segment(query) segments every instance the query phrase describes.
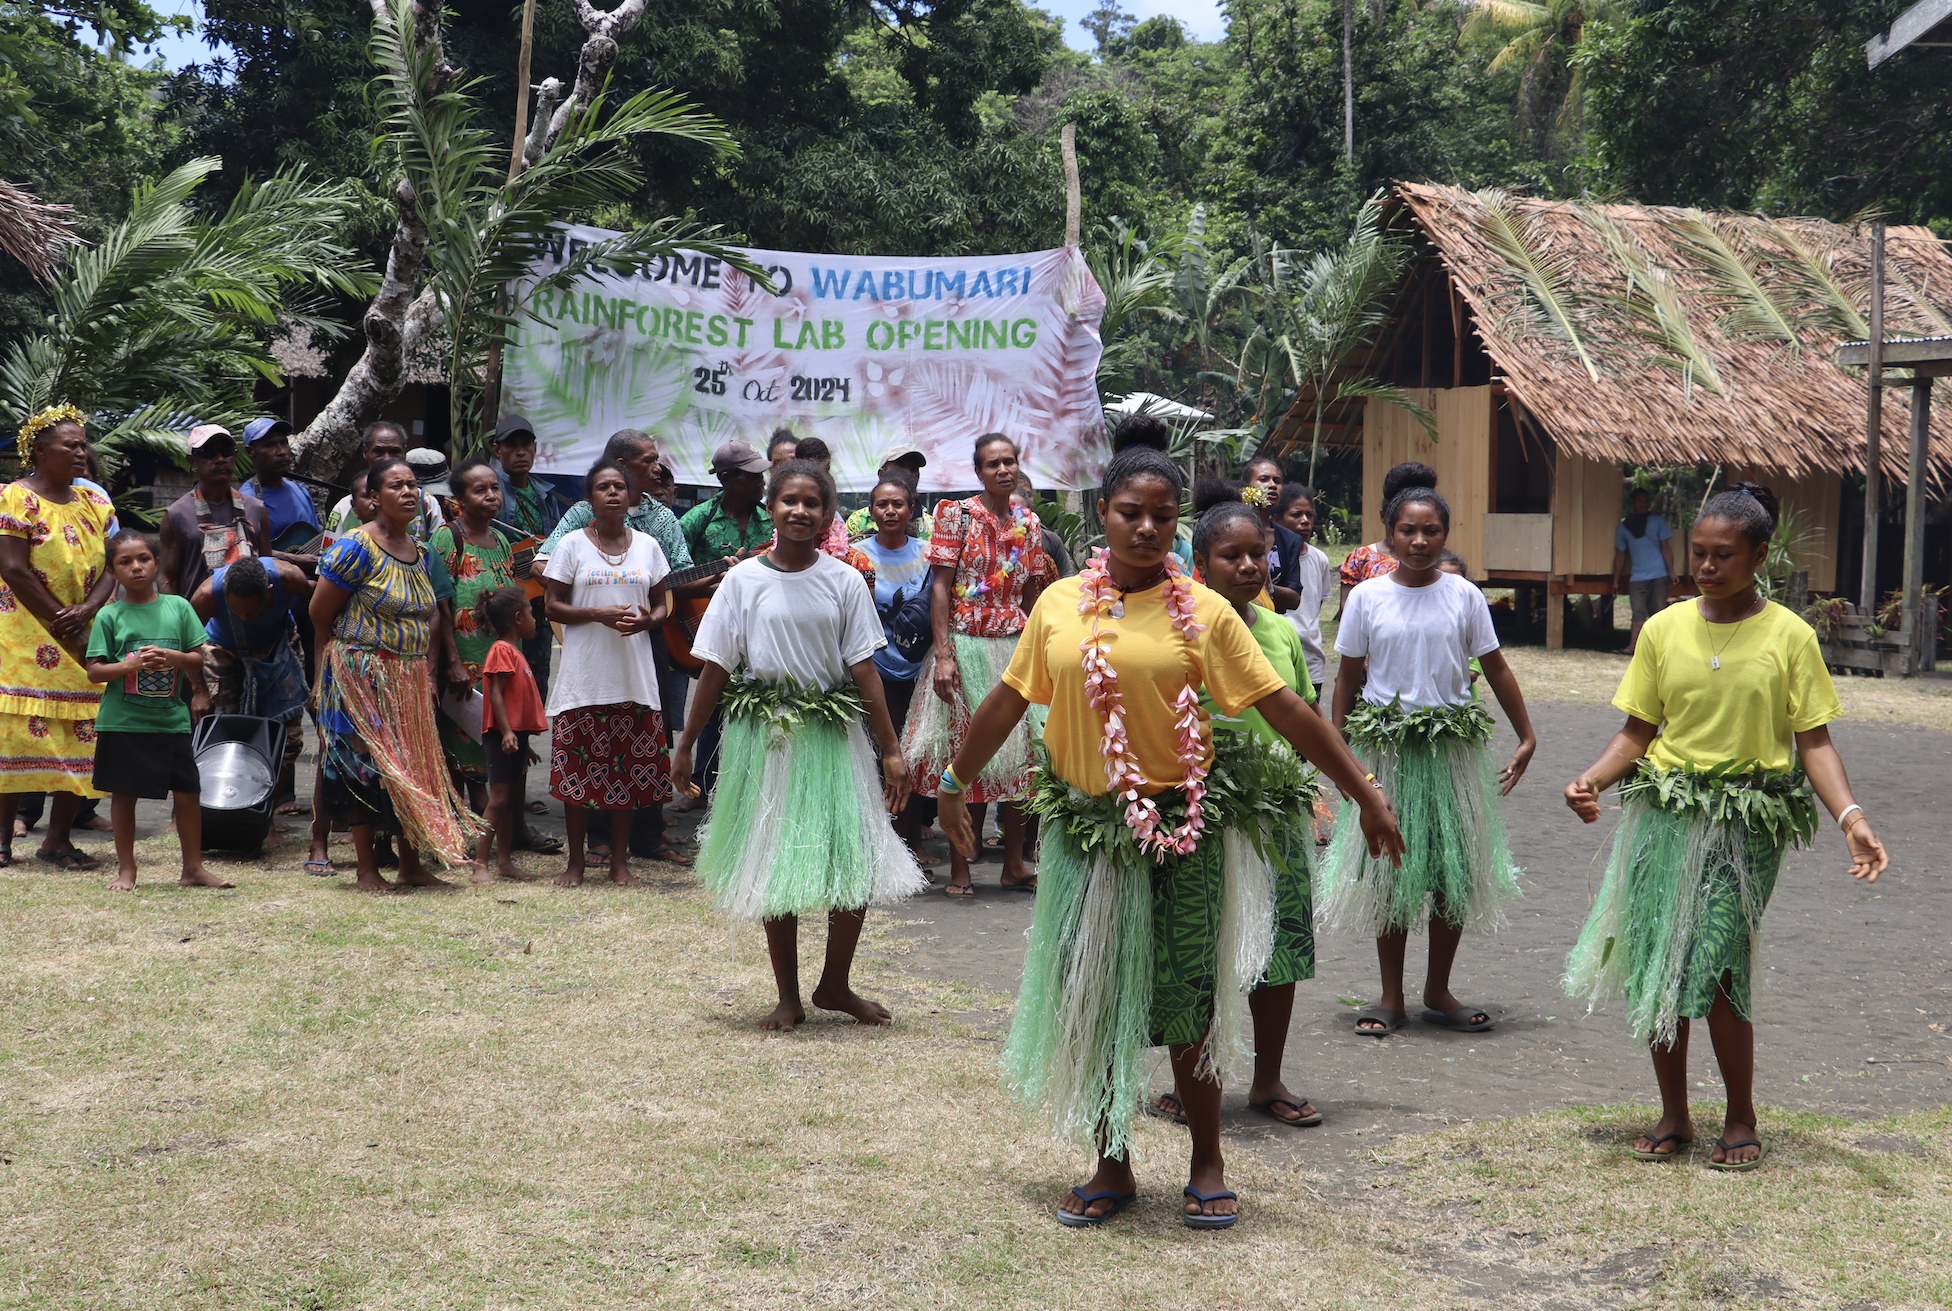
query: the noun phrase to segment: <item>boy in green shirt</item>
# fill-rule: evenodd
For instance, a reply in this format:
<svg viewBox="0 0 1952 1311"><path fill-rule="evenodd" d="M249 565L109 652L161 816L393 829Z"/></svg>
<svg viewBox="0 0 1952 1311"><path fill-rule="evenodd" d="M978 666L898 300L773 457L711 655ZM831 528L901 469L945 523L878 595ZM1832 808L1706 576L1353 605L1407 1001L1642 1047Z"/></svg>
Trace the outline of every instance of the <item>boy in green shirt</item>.
<svg viewBox="0 0 1952 1311"><path fill-rule="evenodd" d="M106 561L127 598L105 606L95 618L85 653L90 680L107 685L97 718L94 788L112 795L112 823L119 873L108 889L133 891L138 876L134 853L136 801L174 795L176 827L182 849L181 885L233 888L207 871L201 859L200 777L191 749L191 722L186 697L191 686L200 686L205 632L189 602L180 596L157 593L157 556L147 536L126 529L109 538Z"/></svg>

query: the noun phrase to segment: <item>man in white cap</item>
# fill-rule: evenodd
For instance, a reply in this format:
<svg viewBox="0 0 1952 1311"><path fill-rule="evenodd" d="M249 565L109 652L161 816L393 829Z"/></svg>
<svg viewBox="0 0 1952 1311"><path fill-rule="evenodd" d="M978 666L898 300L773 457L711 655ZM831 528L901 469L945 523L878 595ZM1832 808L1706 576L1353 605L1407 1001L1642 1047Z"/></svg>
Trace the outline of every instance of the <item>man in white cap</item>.
<svg viewBox="0 0 1952 1311"><path fill-rule="evenodd" d="M197 479L196 486L166 508L160 528L159 584L185 599L216 569L248 555L270 554L269 520L263 502L235 490L232 481L237 442L222 425L208 424L192 428L188 440L189 459Z"/></svg>
<svg viewBox="0 0 1952 1311"><path fill-rule="evenodd" d="M907 442L896 442L883 452L877 468L877 480L885 478L891 470L905 472L910 482L919 486L920 471L927 465L926 457L919 447ZM866 506L850 514L845 523L851 541L874 535L877 529ZM910 537L926 540L931 539L933 524L932 515L924 513L915 516L909 527Z"/></svg>

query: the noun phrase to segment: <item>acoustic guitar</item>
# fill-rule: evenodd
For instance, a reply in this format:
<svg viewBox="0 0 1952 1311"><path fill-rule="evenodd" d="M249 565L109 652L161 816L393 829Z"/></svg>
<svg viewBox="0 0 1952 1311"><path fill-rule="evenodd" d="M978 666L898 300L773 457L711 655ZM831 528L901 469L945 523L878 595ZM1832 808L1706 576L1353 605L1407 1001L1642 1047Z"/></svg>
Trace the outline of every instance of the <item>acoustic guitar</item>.
<svg viewBox="0 0 1952 1311"><path fill-rule="evenodd" d="M543 596L545 590L542 578L534 572L534 565L542 539L532 534L509 542L511 550L510 571L519 581L527 597L532 600Z"/></svg>
<svg viewBox="0 0 1952 1311"><path fill-rule="evenodd" d="M672 594L674 589L724 574L736 561L721 559L671 573L660 583L666 590L668 616L661 629L673 666L693 675L703 670L704 661L692 655L692 643L711 599L707 597L679 599Z"/></svg>

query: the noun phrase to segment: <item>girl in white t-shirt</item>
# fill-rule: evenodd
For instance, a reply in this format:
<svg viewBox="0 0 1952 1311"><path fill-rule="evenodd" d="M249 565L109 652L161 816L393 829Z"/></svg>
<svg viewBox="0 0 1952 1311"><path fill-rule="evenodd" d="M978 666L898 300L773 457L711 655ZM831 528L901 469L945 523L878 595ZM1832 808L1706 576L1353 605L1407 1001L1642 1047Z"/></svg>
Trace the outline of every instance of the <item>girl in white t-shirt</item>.
<svg viewBox="0 0 1952 1311"><path fill-rule="evenodd" d="M1451 969L1464 927L1495 929L1503 920L1501 901L1517 896L1517 873L1504 834L1486 744L1494 724L1473 695L1470 662L1475 657L1520 741L1496 782L1501 797L1520 781L1537 745L1520 688L1501 651L1482 592L1465 578L1441 570L1449 529L1449 506L1433 489L1411 488L1398 493L1385 510L1389 546L1399 567L1355 586L1340 616L1336 647L1341 656L1334 700L1334 719L1399 815L1407 850L1399 867L1371 857L1347 801L1322 868L1322 917L1335 933L1376 936L1382 976L1382 998L1356 1016L1357 1032L1383 1037L1407 1023L1403 976L1408 933L1427 922L1430 944L1422 1017L1428 1023L1470 1033L1490 1028L1494 1021L1486 1011L1461 1004L1449 989Z"/></svg>
<svg viewBox="0 0 1952 1311"><path fill-rule="evenodd" d="M835 484L822 466L796 459L773 471L766 504L778 534L769 553L738 564L725 577L691 645L704 665L674 757L673 774L688 791L693 746L723 696L724 712L719 778L695 867L719 908L738 920L763 918L779 1002L760 1027L790 1030L805 1018L798 981L798 916L826 912L830 934L824 967L812 1003L877 1026L892 1021L888 1009L853 992L850 966L869 905L891 905L926 888L927 881L890 823L909 794L909 779L873 656L886 642L870 590L859 572L817 549L839 504ZM880 747L880 771L861 722L865 716Z"/></svg>

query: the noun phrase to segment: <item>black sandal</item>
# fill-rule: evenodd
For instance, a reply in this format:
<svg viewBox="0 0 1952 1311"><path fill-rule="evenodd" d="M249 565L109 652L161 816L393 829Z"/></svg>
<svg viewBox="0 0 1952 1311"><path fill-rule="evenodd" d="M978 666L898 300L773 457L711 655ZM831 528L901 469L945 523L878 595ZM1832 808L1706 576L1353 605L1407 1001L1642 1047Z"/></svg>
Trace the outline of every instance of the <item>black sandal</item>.
<svg viewBox="0 0 1952 1311"><path fill-rule="evenodd" d="M37 861L54 866L68 872L81 872L99 867L99 862L71 846L54 851L38 850L34 856Z"/></svg>

